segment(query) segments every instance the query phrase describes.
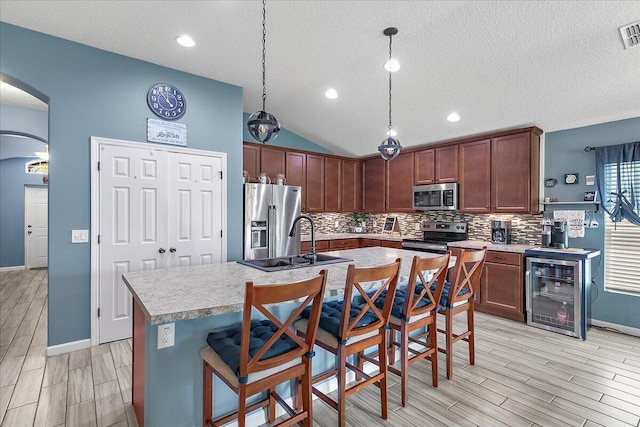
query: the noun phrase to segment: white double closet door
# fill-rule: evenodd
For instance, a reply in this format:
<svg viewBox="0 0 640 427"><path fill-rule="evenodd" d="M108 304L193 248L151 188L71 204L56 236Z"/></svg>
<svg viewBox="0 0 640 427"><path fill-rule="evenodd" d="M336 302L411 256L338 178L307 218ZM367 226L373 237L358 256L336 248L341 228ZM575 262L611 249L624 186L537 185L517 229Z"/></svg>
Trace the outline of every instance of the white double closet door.
<svg viewBox="0 0 640 427"><path fill-rule="evenodd" d="M142 144L117 145L99 142L98 141L99 170L98 175L99 187L98 212L99 216L98 273L98 342L102 343L130 337L132 332L132 298L121 277L122 273L221 262L226 260L226 247L222 235L226 205L223 172L226 168L226 156L220 153L192 154L182 150L178 152Z"/></svg>

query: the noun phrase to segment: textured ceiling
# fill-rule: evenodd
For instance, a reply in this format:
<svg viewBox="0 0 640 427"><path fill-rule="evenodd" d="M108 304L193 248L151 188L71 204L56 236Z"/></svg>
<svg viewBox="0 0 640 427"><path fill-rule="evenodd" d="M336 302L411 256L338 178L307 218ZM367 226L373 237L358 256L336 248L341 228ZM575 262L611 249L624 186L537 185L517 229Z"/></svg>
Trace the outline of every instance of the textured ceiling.
<svg viewBox="0 0 640 427"><path fill-rule="evenodd" d="M284 127L336 152L353 155L372 154L385 135L388 119L387 104L388 76L383 67L388 55L388 39L381 33L385 27L396 26L400 30L393 42L394 55L401 63L401 69L393 76L393 123L403 146L431 143L496 130L535 125L546 132L640 116L640 47L625 50L617 27L640 20L640 1L271 1L267 1L267 110L275 115ZM244 111L250 113L261 108L261 1L14 1L0 0L0 17L2 21L187 72L244 87ZM198 44L190 50L174 43L175 35L189 33ZM323 94L331 86L340 94L336 100L327 100ZM450 124L445 117L456 110L463 120Z"/></svg>
<svg viewBox="0 0 640 427"><path fill-rule="evenodd" d="M48 111L48 105L37 98L27 93L20 89L5 82L0 82L0 104L3 104L30 109L44 111Z"/></svg>

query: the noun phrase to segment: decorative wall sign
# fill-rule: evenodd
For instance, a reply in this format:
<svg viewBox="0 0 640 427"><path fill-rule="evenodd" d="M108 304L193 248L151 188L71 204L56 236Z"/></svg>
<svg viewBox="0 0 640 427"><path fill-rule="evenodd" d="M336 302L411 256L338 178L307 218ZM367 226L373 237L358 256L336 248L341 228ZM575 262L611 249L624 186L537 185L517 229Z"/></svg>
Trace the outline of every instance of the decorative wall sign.
<svg viewBox="0 0 640 427"><path fill-rule="evenodd" d="M565 180L565 184L579 184L578 173L570 173L564 175Z"/></svg>
<svg viewBox="0 0 640 427"><path fill-rule="evenodd" d="M180 146L187 146L187 126L184 124L148 118L147 121L147 141Z"/></svg>
<svg viewBox="0 0 640 427"><path fill-rule="evenodd" d="M584 192L584 197L583 201L585 201L592 202L596 200L596 196L597 192L595 191L588 191Z"/></svg>
<svg viewBox="0 0 640 427"><path fill-rule="evenodd" d="M549 178L545 180L545 187L554 187L557 183L557 179L553 178Z"/></svg>
<svg viewBox="0 0 640 427"><path fill-rule="evenodd" d="M585 184L589 186L595 185L595 175L587 175L585 178Z"/></svg>

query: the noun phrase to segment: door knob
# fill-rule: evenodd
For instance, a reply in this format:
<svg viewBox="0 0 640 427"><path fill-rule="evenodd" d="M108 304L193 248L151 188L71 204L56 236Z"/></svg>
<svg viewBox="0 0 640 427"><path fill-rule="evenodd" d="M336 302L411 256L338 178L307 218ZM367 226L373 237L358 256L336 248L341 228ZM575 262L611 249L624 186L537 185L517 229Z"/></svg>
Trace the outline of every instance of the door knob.
<svg viewBox="0 0 640 427"><path fill-rule="evenodd" d="M167 251L163 248L161 248L157 251L161 254L163 254Z"/></svg>
<svg viewBox="0 0 640 427"><path fill-rule="evenodd" d="M26 227L30 228L33 226L29 225Z"/></svg>
<svg viewBox="0 0 640 427"><path fill-rule="evenodd" d="M178 250L176 248L172 247L168 250L172 253L174 253Z"/></svg>
<svg viewBox="0 0 640 427"><path fill-rule="evenodd" d="M30 235L32 234L32 232L30 229L27 234Z"/></svg>

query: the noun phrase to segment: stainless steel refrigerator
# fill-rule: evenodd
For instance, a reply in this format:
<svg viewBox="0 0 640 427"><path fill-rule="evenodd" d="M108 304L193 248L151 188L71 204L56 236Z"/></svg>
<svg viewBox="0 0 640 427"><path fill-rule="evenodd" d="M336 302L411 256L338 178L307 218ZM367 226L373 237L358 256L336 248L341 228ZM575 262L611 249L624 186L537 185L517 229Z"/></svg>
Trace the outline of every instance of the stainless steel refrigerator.
<svg viewBox="0 0 640 427"><path fill-rule="evenodd" d="M244 254L244 259L255 259L289 255L296 255L300 253L300 233L296 233L296 237L289 237L290 230L295 219L301 212L301 187L281 185L246 183L244 187L244 236L243 240Z"/></svg>

